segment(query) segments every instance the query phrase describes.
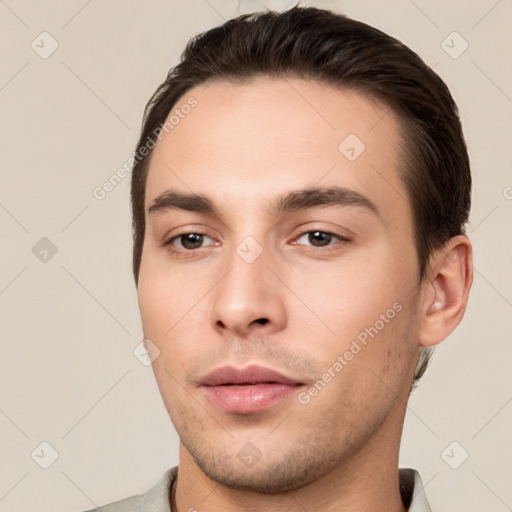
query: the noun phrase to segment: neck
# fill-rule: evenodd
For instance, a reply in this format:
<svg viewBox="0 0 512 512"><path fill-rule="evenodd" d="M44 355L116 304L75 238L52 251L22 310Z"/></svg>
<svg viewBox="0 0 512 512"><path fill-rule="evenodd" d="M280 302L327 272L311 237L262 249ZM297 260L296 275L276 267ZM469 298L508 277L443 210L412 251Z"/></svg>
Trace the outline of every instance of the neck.
<svg viewBox="0 0 512 512"><path fill-rule="evenodd" d="M172 511L179 512L198 510L202 512L233 512L237 511L256 512L263 510L270 512L317 510L328 512L359 512L363 510L378 510L382 512L406 512L399 489L398 455L406 402L397 401L397 405L390 413L383 425L367 443L338 464L333 470L312 482L292 491L279 494L263 494L255 491L234 489L209 479L199 467L187 449L180 443L178 478L176 485L176 494Z"/></svg>

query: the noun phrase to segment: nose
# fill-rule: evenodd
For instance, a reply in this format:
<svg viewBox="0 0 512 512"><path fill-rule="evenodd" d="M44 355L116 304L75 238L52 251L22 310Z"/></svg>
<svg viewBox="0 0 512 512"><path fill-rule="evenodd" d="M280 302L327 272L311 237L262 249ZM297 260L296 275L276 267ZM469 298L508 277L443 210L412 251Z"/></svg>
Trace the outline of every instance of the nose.
<svg viewBox="0 0 512 512"><path fill-rule="evenodd" d="M283 329L286 323L285 296L286 287L282 283L278 277L277 261L273 258L270 250L265 249L252 261L241 251L239 246L238 251L234 248L233 253L226 259L224 276L215 288L212 298L213 302L211 319L214 329L222 333L228 332L239 337L247 336L257 331L269 334Z"/></svg>

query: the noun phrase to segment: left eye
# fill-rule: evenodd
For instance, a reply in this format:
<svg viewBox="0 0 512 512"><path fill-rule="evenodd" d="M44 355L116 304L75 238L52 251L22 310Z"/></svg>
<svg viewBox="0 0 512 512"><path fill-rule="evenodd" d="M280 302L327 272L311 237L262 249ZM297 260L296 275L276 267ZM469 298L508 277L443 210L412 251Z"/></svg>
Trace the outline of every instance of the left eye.
<svg viewBox="0 0 512 512"><path fill-rule="evenodd" d="M311 243L313 247L322 247L330 245L333 245L329 243L335 238L342 241L350 241L345 237L329 232L316 230L303 233L297 240L299 240L304 237L307 237L307 240Z"/></svg>

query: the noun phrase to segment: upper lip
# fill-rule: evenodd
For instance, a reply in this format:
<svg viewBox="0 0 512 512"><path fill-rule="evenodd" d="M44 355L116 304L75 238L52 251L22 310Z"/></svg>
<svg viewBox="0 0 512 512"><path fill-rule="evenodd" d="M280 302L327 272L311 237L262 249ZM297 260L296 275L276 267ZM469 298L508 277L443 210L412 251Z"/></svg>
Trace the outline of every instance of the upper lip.
<svg viewBox="0 0 512 512"><path fill-rule="evenodd" d="M303 384L297 381L269 368L256 365L251 365L244 368L238 368L231 366L223 366L216 369L211 372L201 381L201 385L206 386L214 386L226 384L276 383L289 384Z"/></svg>

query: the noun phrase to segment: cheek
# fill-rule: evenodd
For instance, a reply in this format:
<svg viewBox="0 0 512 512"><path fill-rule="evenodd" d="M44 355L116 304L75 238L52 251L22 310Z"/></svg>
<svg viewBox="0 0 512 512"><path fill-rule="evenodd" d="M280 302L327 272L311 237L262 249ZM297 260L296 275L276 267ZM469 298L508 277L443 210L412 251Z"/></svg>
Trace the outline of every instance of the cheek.
<svg viewBox="0 0 512 512"><path fill-rule="evenodd" d="M202 300L205 293L205 283L193 278L187 270L171 270L165 265L159 265L155 259L151 262L149 257L141 266L139 277L138 294L138 300L144 336L157 346L160 352L159 356L153 363L154 370L159 382L166 382L166 388L173 385L173 380L167 372L178 377L197 360L198 355L195 340L204 339L199 330L204 329L206 312Z"/></svg>
<svg viewBox="0 0 512 512"><path fill-rule="evenodd" d="M394 396L404 379L414 357L414 328L409 323L411 308L411 295L412 269L407 268L389 252L383 251L377 257L357 260L336 268L332 266L316 274L314 283L307 286L308 302L331 331L322 343L317 343L315 353L324 371L330 370L337 375L333 389L342 389L340 401L350 401L350 397L354 398L354 408L360 403L367 404L367 399L386 400L388 396Z"/></svg>
<svg viewBox="0 0 512 512"><path fill-rule="evenodd" d="M313 388L310 392L318 394L309 403L319 415L329 409L340 424L363 429L370 425L379 423L391 408L406 386L414 357L413 342L414 330L409 320L410 313L406 305L400 304L389 310L382 308L370 312L360 311L353 314L359 323L349 332L345 328L344 323L340 321L335 341L325 345L322 357L323 375L321 381L328 382L324 391L316 392ZM384 314L385 321L379 317Z"/></svg>
<svg viewBox="0 0 512 512"><path fill-rule="evenodd" d="M194 287L198 287L197 281L182 267L171 268L164 258L149 250L143 253L139 276L138 291L138 302L145 336L158 339L165 337L172 333L173 326L192 309L197 302L200 290L194 291Z"/></svg>
<svg viewBox="0 0 512 512"><path fill-rule="evenodd" d="M169 291L162 280L158 280L141 269L138 288L138 300L142 323L144 332L144 336L152 339L162 337L163 330L168 319L166 314L171 298Z"/></svg>
<svg viewBox="0 0 512 512"><path fill-rule="evenodd" d="M312 278L305 280L303 275L295 275L295 288L301 296L306 298L306 303L336 334L339 339L346 339L357 334L361 330L372 325L396 302L402 303L410 290L406 286L407 279L403 279L404 267L383 247L381 251L361 252L343 260L338 264L331 262L327 265L317 265Z"/></svg>

